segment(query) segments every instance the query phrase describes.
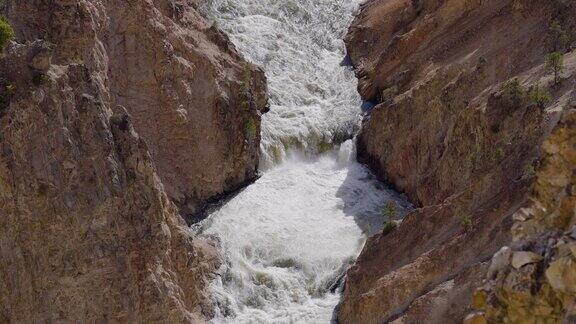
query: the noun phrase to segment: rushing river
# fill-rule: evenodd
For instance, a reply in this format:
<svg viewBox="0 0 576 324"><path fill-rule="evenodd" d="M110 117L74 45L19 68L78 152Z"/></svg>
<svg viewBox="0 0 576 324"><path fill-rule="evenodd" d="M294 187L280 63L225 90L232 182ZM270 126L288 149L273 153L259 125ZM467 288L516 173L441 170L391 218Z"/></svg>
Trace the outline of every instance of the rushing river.
<svg viewBox="0 0 576 324"><path fill-rule="evenodd" d="M218 277L210 287L216 309L215 323L329 323L339 301L342 275L359 253L367 237L380 229L384 221L381 210L388 202L393 201L401 215L407 206L404 200L385 187L364 167L356 162L353 141L348 139L358 130L362 114L360 99L356 91L356 80L351 69L344 64L345 50L342 39L360 1L356 0L212 0L204 9L208 17L229 34L233 42L246 58L264 69L269 81L271 111L262 118L262 177L211 213L196 229L201 234L218 238L225 260Z"/></svg>

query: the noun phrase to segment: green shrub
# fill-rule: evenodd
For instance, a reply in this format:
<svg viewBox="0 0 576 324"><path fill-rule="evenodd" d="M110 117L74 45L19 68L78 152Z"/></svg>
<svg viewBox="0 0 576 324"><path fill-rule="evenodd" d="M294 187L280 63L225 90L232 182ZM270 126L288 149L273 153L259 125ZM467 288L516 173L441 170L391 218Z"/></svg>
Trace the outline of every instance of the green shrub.
<svg viewBox="0 0 576 324"><path fill-rule="evenodd" d="M473 223L471 217L467 215L463 215L459 218L460 220L460 224L464 227L468 227L466 228L472 227Z"/></svg>
<svg viewBox="0 0 576 324"><path fill-rule="evenodd" d="M40 73L34 73L32 77L32 81L34 85L39 86L48 82L49 82L49 78L46 74Z"/></svg>
<svg viewBox="0 0 576 324"><path fill-rule="evenodd" d="M550 32L552 39L554 50L557 51L565 50L570 44L570 37L567 31L563 27L559 20L554 19L550 26Z"/></svg>
<svg viewBox="0 0 576 324"><path fill-rule="evenodd" d="M551 97L549 93L545 90L541 89L537 86L532 88L531 88L528 94L529 99L531 103L542 109L545 108L546 104L551 101Z"/></svg>
<svg viewBox="0 0 576 324"><path fill-rule="evenodd" d="M256 138L258 129L257 126L256 121L255 123L254 119L250 118L246 124L245 127L246 135L250 141Z"/></svg>
<svg viewBox="0 0 576 324"><path fill-rule="evenodd" d="M382 232L383 235L385 235L389 233L398 226L396 224L395 222L385 222Z"/></svg>
<svg viewBox="0 0 576 324"><path fill-rule="evenodd" d="M13 29L9 23L4 17L0 17L0 50L3 50L9 42L11 40L15 37L15 34Z"/></svg>
<svg viewBox="0 0 576 324"><path fill-rule="evenodd" d="M381 101L386 104L390 104L393 103L393 100L396 95L397 95L399 90L397 86L390 86L392 87L388 87L382 91L382 96Z"/></svg>
<svg viewBox="0 0 576 324"><path fill-rule="evenodd" d="M516 107L521 105L525 96L525 92L517 78L513 78L515 79L506 82L502 88L502 96L505 101L510 105Z"/></svg>
<svg viewBox="0 0 576 324"><path fill-rule="evenodd" d="M5 88L8 95L12 96L13 95L16 93L16 86L14 84L10 83L8 84L7 84Z"/></svg>

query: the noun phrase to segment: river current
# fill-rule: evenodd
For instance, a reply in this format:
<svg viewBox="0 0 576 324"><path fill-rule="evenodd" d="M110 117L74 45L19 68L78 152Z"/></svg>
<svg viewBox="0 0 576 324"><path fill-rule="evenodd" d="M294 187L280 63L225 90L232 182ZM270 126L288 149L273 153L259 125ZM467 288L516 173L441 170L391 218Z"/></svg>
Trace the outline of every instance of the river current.
<svg viewBox="0 0 576 324"><path fill-rule="evenodd" d="M356 162L353 135L358 130L362 116L362 102L356 90L356 80L350 67L343 63L346 55L342 39L360 2L356 0L212 0L203 9L207 16L229 35L236 47L247 59L263 68L268 78L271 110L262 117L261 178L212 211L204 221L196 226L198 234L215 237L219 241L224 263L210 288L216 311L215 323L328 323L334 319L334 311L339 301L343 274L360 252L367 237L381 229L385 220L381 210L388 204L393 203L401 216L409 206L405 200L379 182L364 166Z"/></svg>

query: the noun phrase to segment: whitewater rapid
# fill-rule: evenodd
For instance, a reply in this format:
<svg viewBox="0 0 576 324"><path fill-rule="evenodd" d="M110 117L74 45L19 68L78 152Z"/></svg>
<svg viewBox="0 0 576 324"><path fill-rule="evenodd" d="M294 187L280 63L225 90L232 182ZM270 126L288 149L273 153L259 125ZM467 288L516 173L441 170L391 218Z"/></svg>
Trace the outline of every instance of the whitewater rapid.
<svg viewBox="0 0 576 324"><path fill-rule="evenodd" d="M409 207L407 202L376 179L366 168L355 161L354 141L350 139L358 129L362 116L360 99L356 91L356 81L352 69L344 65L345 49L342 38L360 1L356 0L213 0L203 8L207 16L230 35L232 41L244 56L265 70L269 84L271 111L262 117L261 163L262 176L254 183L211 212L207 218L195 227L198 234L217 238L225 262L210 287L216 311L214 323L329 323L339 301L342 277L359 253L367 237L380 230L384 222L383 207L392 201L401 217Z"/></svg>

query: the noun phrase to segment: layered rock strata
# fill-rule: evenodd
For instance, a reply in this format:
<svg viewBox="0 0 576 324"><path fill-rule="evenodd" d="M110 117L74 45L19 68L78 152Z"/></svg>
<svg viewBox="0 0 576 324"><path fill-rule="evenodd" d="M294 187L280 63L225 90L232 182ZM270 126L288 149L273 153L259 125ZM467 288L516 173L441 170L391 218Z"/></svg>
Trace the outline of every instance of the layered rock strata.
<svg viewBox="0 0 576 324"><path fill-rule="evenodd" d="M195 238L179 213L193 214L212 198L232 190L255 177L258 160L260 117L266 106L265 80L262 72L241 58L225 36L198 15L195 1L22 0L2 2L1 10L15 30L17 38L3 51L0 61L0 322L19 323L42 322L200 322L213 315L205 287L219 261L213 246Z"/></svg>
<svg viewBox="0 0 576 324"><path fill-rule="evenodd" d="M467 318L482 318L492 323L571 323L576 321L576 194L574 190L576 182L576 110L572 109L566 112L551 136L546 140L543 146L544 155L542 165L537 174L537 178L533 192L528 203L513 215L514 223L512 227L513 241L510 246L503 247L492 259L485 283L475 291L472 305L477 311L470 314Z"/></svg>
<svg viewBox="0 0 576 324"><path fill-rule="evenodd" d="M203 19L194 8L199 5L197 1L152 0L109 1L95 0L51 1L40 0L28 0L8 3L3 10L16 31L20 43L41 39L54 44L53 63L59 65L74 63L84 64L93 78L98 79L104 87L103 99L113 107L121 104L132 117L136 130L146 141L160 177L168 194L185 214L192 215L199 211L208 200L234 190L257 177L260 134L260 116L267 106L266 83L263 72L241 58L226 36Z"/></svg>
<svg viewBox="0 0 576 324"><path fill-rule="evenodd" d="M557 22L564 31L574 28L573 18L576 8L572 3L559 1L402 1L385 1L369 1L363 5L346 38L347 47L359 79L359 91L364 99L376 102L376 106L364 122L358 141L358 157L386 181L407 195L420 208L407 216L397 229L370 238L356 264L348 271L344 295L338 318L343 323L379 323L384 322L415 323L424 318L437 322L460 322L469 310L472 291L483 282L492 255L511 240L512 215L525 203L539 165L540 146L560 117L561 111L573 104L575 56L568 44L560 44L552 28ZM552 75L545 65L545 56L552 51L562 52L564 60L564 81L554 86Z"/></svg>

